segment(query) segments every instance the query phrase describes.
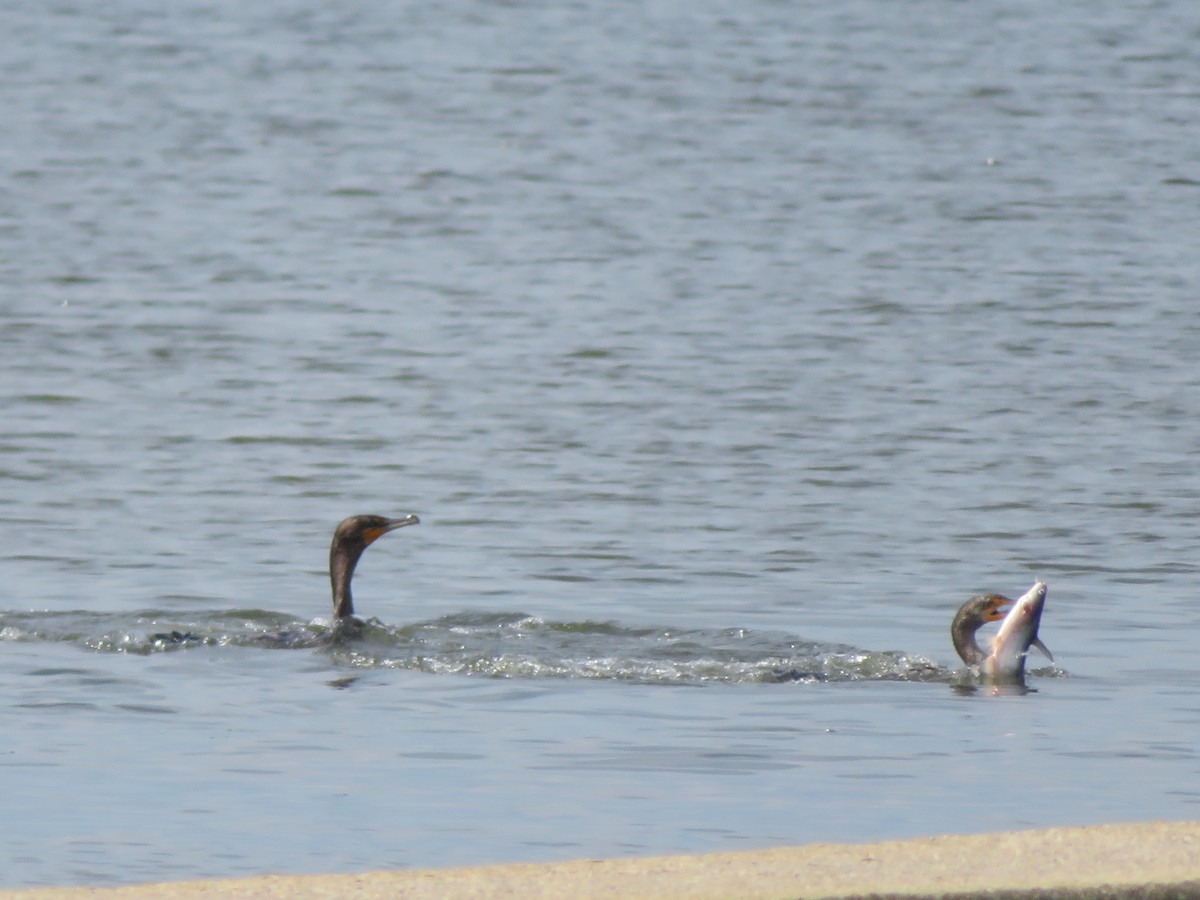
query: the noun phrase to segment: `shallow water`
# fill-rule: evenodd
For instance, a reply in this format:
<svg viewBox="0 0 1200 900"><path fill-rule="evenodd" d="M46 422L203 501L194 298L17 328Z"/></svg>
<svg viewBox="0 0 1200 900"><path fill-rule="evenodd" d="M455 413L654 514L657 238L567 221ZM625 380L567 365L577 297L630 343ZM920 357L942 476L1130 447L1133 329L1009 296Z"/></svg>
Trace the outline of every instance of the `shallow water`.
<svg viewBox="0 0 1200 900"><path fill-rule="evenodd" d="M0 749L3 885L90 883L692 851L1198 815L1196 548L1200 546L1198 277L1197 14L1180 2L988 9L930 4L616 6L470 3L309 10L293 4L119 4L6 6L0 198ZM955 671L946 625L959 602L982 589L1018 595L1037 577L1051 586L1041 633L1057 662L1033 661L1028 693L973 690ZM354 587L368 630L357 642L327 642L327 538L338 519L355 512L419 513L423 525L383 539L365 555Z"/></svg>

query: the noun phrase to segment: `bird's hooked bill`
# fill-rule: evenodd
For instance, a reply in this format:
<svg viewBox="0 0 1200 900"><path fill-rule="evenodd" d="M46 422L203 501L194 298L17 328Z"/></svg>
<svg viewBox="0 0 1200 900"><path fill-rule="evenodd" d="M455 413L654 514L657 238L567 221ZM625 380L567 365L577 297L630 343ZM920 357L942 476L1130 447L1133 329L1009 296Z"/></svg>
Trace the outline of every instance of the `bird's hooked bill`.
<svg viewBox="0 0 1200 900"><path fill-rule="evenodd" d="M382 526L365 529L363 533L363 540L366 545L370 545L382 535L390 531L406 526L419 524L420 520L415 514L410 514L403 517L392 519L388 519Z"/></svg>

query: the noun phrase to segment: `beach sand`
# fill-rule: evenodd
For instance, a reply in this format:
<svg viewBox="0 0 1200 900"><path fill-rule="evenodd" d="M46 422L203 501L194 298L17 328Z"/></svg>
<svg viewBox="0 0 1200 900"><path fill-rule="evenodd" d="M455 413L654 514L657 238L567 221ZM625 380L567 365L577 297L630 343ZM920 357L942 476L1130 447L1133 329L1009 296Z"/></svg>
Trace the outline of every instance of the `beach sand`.
<svg viewBox="0 0 1200 900"><path fill-rule="evenodd" d="M511 864L440 870L407 870L356 875L277 876L102 888L48 888L0 891L0 900L97 897L105 900L255 898L516 898L685 898L912 897L1200 897L1200 822L1157 822L916 839L865 844L818 844L771 850L612 860L589 860L544 864Z"/></svg>

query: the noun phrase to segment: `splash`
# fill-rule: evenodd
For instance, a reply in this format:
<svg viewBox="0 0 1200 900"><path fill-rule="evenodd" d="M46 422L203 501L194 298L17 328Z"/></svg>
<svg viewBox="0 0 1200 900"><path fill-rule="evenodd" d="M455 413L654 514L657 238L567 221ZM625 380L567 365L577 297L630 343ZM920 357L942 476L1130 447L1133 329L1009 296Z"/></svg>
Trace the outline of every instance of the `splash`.
<svg viewBox="0 0 1200 900"><path fill-rule="evenodd" d="M668 627L629 627L607 621L551 621L521 613L466 613L398 626L372 619L334 626L327 620L306 621L268 610L191 611L148 610L124 615L87 612L0 612L0 641L69 643L94 652L145 655L224 647L251 647L265 650L300 649L327 654L338 664L357 669L399 669L446 675L531 679L589 679L676 685L882 681L957 683L962 674L925 658L896 651L869 651L847 645L816 643L782 633L738 628L715 630Z"/></svg>

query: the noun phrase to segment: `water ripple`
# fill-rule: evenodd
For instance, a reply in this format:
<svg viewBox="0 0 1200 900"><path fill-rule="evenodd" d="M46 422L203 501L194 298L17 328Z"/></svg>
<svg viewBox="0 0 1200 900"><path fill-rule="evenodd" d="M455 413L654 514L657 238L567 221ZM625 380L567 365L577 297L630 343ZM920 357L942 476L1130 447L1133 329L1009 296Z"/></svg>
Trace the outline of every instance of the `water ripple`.
<svg viewBox="0 0 1200 900"><path fill-rule="evenodd" d="M224 646L314 650L328 654L337 663L357 668L403 669L441 675L466 675L499 678L575 678L678 685L801 682L903 681L956 683L971 675L901 651L871 651L847 645L814 642L784 633L733 628L719 630L669 627L627 627L611 621L551 621L519 612L457 614L395 627L375 619L332 624L326 620L303 621L284 614L261 610L187 612L148 610L124 616L89 612L0 612L0 641L71 643L97 652L145 655Z"/></svg>

